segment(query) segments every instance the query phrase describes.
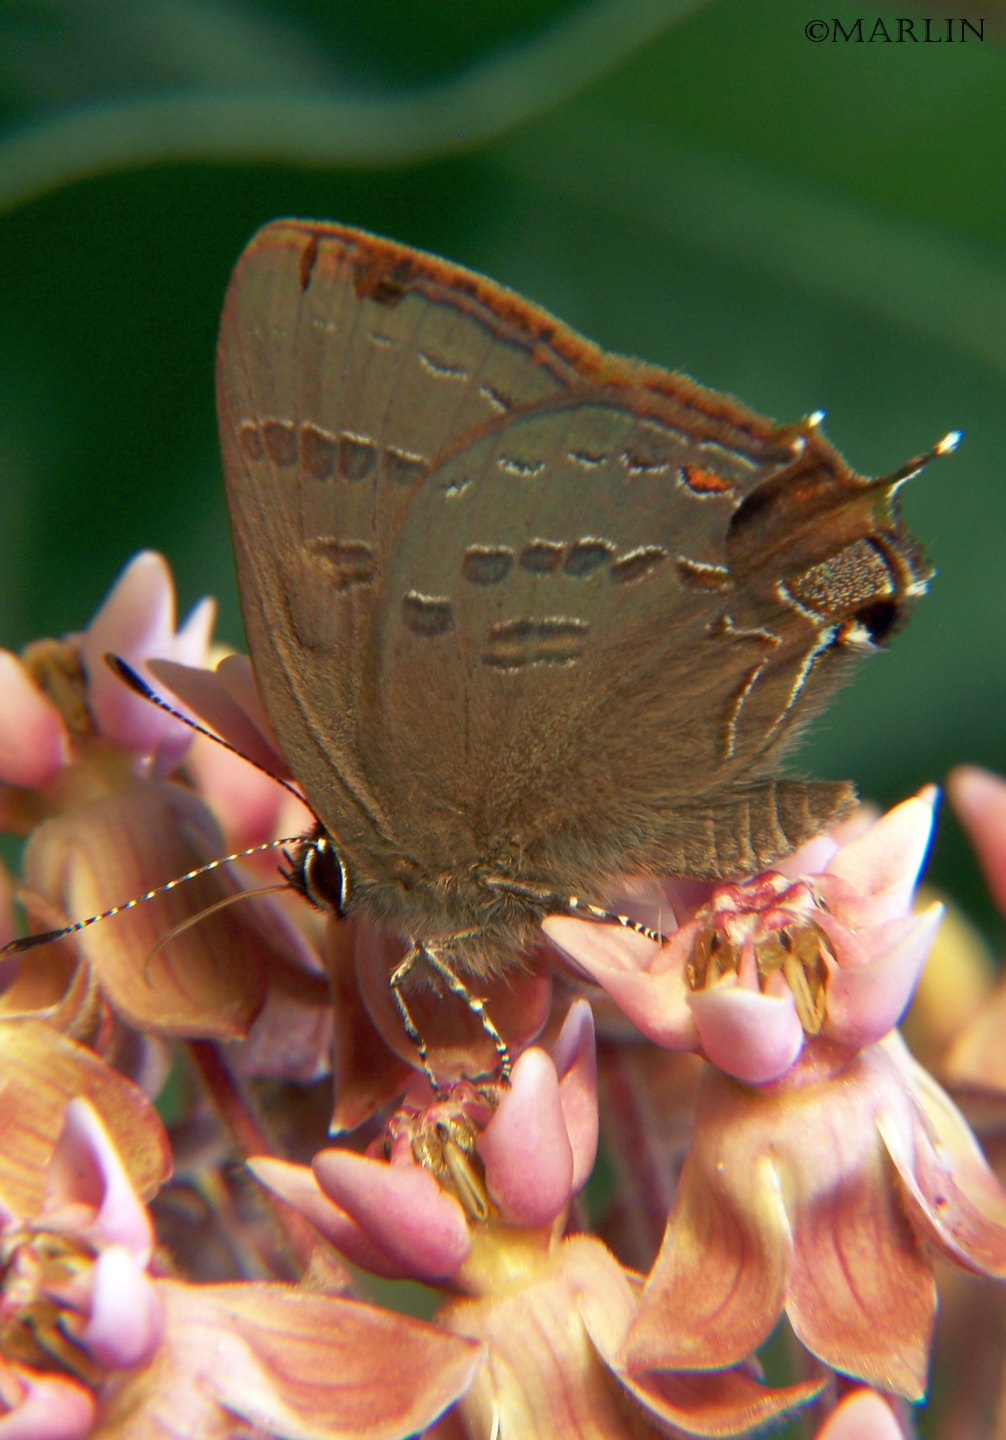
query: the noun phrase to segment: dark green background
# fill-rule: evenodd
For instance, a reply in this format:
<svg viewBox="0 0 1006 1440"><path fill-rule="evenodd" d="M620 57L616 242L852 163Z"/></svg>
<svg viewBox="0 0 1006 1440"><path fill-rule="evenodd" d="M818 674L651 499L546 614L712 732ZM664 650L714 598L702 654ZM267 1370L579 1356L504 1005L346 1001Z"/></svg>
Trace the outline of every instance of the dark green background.
<svg viewBox="0 0 1006 1440"><path fill-rule="evenodd" d="M856 779L864 792L887 803L964 760L1006 769L1003 735L1005 608L1003 601L1006 326L1006 52L1001 4L984 7L985 43L811 44L806 22L833 15L814 0L675 1L387 0L372 5L300 0L271 5L6 0L0 10L0 644L82 626L129 555L151 545L170 558L185 607L207 591L221 597L221 635L241 642L213 421L212 360L219 305L230 267L252 230L280 213L342 220L445 254L525 292L604 345L679 368L786 421L824 407L829 435L857 468L877 474L896 467L956 426L967 432L963 449L910 486L905 509L941 575L890 653L865 664L801 753L806 769ZM945 822L935 861L941 879L981 906L968 853ZM942 12L908 5L841 10L842 20L911 17Z"/></svg>

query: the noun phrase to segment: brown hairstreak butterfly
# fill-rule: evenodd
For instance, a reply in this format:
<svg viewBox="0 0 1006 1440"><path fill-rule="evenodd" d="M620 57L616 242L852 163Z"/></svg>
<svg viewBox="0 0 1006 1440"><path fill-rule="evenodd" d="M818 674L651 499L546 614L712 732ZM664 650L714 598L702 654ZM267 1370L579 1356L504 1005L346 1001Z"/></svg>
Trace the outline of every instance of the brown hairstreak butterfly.
<svg viewBox="0 0 1006 1440"><path fill-rule="evenodd" d="M819 415L785 429L679 375L607 354L524 300L472 272L392 242L333 224L281 221L265 226L241 256L226 298L218 355L219 421L241 596L255 674L270 721L320 826L299 860L293 883L340 912L364 916L411 946L394 984L421 957L453 988L512 966L547 912L603 905L606 879L619 872L719 877L761 869L846 812L855 800L851 784L776 778L781 757L858 656L875 649L924 589L931 573L899 517L895 491L924 461L877 481L856 475L818 431Z"/></svg>

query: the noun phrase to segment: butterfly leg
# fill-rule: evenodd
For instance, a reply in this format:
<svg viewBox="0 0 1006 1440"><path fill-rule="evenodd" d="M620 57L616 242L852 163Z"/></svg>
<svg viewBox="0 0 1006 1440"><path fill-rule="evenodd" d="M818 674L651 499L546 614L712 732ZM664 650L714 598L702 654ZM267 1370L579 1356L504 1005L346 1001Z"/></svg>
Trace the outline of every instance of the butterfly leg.
<svg viewBox="0 0 1006 1440"><path fill-rule="evenodd" d="M627 916L609 911L585 901L577 896L563 896L544 889L499 878L490 878L485 881L488 887L536 902L552 912L580 916L601 923L617 924L661 945L665 944L667 937Z"/></svg>
<svg viewBox="0 0 1006 1440"><path fill-rule="evenodd" d="M576 896L567 896L561 907L569 914L582 917L601 923L615 924L632 931L662 946L667 942L667 936L627 916L612 912L584 901Z"/></svg>
<svg viewBox="0 0 1006 1440"><path fill-rule="evenodd" d="M498 1058L500 1083L508 1085L512 1066L508 1045L489 1015L483 1000L472 992L464 982L435 950L423 947L427 962L452 993L461 1000L478 1021L484 1033L493 1044Z"/></svg>
<svg viewBox="0 0 1006 1440"><path fill-rule="evenodd" d="M407 1037L417 1051L420 1065L428 1080L435 1095L440 1095L440 1087L429 1063L427 1045L409 1010L402 991L403 984L418 962L426 956L425 946L413 945L403 959L392 972L389 978L391 994Z"/></svg>
<svg viewBox="0 0 1006 1440"><path fill-rule="evenodd" d="M420 1065L436 1095L442 1091L430 1064L427 1045L409 1010L403 994L404 981L419 962L426 963L453 995L457 997L476 1018L484 1033L493 1044L498 1058L500 1083L505 1084L509 1082L512 1065L509 1049L503 1037L489 1015L483 1000L474 994L437 951L421 944L414 944L398 966L392 971L389 982L393 999L408 1039L417 1049Z"/></svg>

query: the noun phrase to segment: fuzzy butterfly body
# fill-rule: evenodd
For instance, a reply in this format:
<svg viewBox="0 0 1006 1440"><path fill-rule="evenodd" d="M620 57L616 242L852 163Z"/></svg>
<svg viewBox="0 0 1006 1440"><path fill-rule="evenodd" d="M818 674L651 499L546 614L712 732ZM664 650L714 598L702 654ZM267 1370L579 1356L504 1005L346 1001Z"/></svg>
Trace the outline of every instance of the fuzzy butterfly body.
<svg viewBox="0 0 1006 1440"><path fill-rule="evenodd" d="M403 246L336 225L289 221L267 225L241 257L227 295L218 354L218 402L227 488L247 637L263 703L325 840L310 853L330 902L447 959L457 973L486 976L516 962L542 916L579 899L601 904L606 878L621 872L719 877L759 870L846 812L855 799L851 785L776 778L785 749L826 700L855 656L873 649L925 587L929 572L898 516L895 490L907 472L876 482L854 474L811 421L784 429L676 374L606 354L527 302L475 274Z"/></svg>

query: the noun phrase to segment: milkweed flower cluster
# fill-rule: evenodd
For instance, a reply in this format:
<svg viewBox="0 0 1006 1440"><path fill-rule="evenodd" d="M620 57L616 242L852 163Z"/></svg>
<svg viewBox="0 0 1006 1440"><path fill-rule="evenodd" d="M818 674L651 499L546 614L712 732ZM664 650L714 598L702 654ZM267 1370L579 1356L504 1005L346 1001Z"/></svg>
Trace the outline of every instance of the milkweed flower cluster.
<svg viewBox="0 0 1006 1440"><path fill-rule="evenodd" d="M663 941L622 926L551 916L525 974L486 982L478 994L514 1061L507 1081L475 1010L456 994L409 990L409 1013L427 1048L424 1066L387 985L404 952L395 938L312 908L278 879L271 841L309 832L313 820L294 795L243 657L210 655L211 606L176 627L170 573L157 555L134 560L86 631L0 658L0 825L26 840L21 876L0 875L0 943L16 939L15 898L33 931L61 931L49 944L4 955L0 996L4 1144L0 1151L0 1440L102 1440L169 1433L197 1440L247 1433L287 1440L630 1440L667 1435L740 1436L793 1416L818 1440L905 1438L933 1366L938 1259L957 1338L970 1333L996 1388L1006 1389L1002 1298L965 1277L1006 1277L1006 1194L962 1113L896 1029L942 933L943 904L915 898L937 802L931 788L877 818L862 813L763 874L701 885L669 880L624 901ZM988 996L933 1060L945 1079L994 1108L1006 1093L1006 1001L987 979ZM1006 904L1006 783L968 769L949 784L995 896ZM102 662L111 650L255 763L213 745L124 685ZM780 1331L789 1337L789 1369L767 1380L758 1353ZM957 1434L981 1436L974 1400L951 1394ZM203 873L132 907L124 903L195 869ZM64 925L110 910L111 919L62 934ZM213 866L226 853L258 848L239 865Z"/></svg>

